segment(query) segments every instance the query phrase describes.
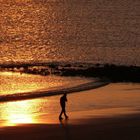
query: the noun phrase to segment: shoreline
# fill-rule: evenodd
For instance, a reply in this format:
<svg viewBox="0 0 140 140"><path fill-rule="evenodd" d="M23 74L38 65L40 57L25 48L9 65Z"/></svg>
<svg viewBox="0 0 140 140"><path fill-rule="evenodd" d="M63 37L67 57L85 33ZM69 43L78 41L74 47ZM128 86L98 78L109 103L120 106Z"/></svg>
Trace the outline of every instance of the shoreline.
<svg viewBox="0 0 140 140"><path fill-rule="evenodd" d="M76 85L65 87L61 86L55 87L51 89L46 89L45 91L45 87L42 91L38 89L38 90L31 91L27 92L19 93L21 92L17 93L19 92L16 93L4 95L0 95L0 100L1 104L3 102L9 102L18 101L34 99L41 98L45 97L54 96L60 95L65 93L70 94L72 94L76 92L86 91L88 90L95 89L108 85L110 82L104 79L105 80L97 78L93 79L92 77L92 79L88 79L88 81L84 82L85 78L82 77L81 79L83 78L83 83L80 83ZM16 73L18 73L17 71Z"/></svg>

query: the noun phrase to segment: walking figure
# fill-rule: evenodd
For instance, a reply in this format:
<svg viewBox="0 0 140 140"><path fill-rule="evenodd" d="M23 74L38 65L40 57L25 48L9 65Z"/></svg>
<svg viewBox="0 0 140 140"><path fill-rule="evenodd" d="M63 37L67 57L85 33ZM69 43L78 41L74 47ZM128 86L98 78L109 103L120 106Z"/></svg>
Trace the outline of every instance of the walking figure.
<svg viewBox="0 0 140 140"><path fill-rule="evenodd" d="M65 92L64 94L60 99L60 104L62 109L59 116L59 120L60 120L64 119L62 117L63 112L65 117L67 119L68 119L68 115L67 117L65 107L66 106L67 98L67 94Z"/></svg>

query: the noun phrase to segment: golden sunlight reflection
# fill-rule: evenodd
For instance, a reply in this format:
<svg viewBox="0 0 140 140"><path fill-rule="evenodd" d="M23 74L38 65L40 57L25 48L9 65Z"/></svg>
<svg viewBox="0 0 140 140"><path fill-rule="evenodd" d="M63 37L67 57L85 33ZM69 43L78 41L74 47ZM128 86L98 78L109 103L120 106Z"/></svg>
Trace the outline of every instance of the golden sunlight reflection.
<svg viewBox="0 0 140 140"><path fill-rule="evenodd" d="M0 75L7 76L19 75L21 73L13 72L9 72L5 71L7 72L0 72Z"/></svg>
<svg viewBox="0 0 140 140"><path fill-rule="evenodd" d="M30 92L32 92L38 90L47 89L61 85L62 85L62 82L58 81L59 78L51 77L48 76L47 78L39 75L23 74L18 73L20 72L0 72L0 82L1 84L0 89L0 93L1 95L17 93Z"/></svg>
<svg viewBox="0 0 140 140"><path fill-rule="evenodd" d="M18 102L15 102L5 103L5 106L3 110L1 115L2 115L1 117L5 119L5 123L4 125L8 126L12 126L20 124L32 123L36 123L33 113L34 112L36 112L36 106L35 102L31 101L22 101Z"/></svg>
<svg viewBox="0 0 140 140"><path fill-rule="evenodd" d="M59 102L58 97L52 97L48 98L48 97L46 98L36 99L32 100L28 100L12 102L2 103L0 105L0 125L1 127L8 126L16 126L30 124L42 124L40 123L47 124L54 123L58 122L57 116L59 112Z"/></svg>
<svg viewBox="0 0 140 140"><path fill-rule="evenodd" d="M72 86L78 84L89 81L90 80L84 80L84 81L80 78L75 78L75 82L72 84L71 80L73 80L69 77L70 78L66 78L58 76L43 76L39 75L25 74L26 73L21 74L18 72L0 72L0 82L1 86L0 87L0 95L15 94L27 92L40 91L46 91L50 89L53 89L58 87L67 86Z"/></svg>

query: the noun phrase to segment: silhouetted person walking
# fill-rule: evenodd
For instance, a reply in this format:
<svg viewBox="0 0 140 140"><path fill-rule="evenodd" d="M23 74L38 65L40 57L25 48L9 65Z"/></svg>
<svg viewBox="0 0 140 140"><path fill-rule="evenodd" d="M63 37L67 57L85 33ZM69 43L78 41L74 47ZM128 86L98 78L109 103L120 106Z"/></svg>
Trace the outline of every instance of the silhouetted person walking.
<svg viewBox="0 0 140 140"><path fill-rule="evenodd" d="M59 116L59 120L60 120L64 119L62 117L63 112L65 117L67 119L68 119L68 115L67 117L65 107L66 106L67 98L67 94L65 92L64 94L60 99L60 104L62 109L60 115Z"/></svg>

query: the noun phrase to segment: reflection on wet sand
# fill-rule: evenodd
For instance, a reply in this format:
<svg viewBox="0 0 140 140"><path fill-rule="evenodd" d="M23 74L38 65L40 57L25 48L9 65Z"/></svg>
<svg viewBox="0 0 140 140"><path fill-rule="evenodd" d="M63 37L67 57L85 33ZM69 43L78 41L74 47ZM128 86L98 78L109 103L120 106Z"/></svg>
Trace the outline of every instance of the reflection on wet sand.
<svg viewBox="0 0 140 140"><path fill-rule="evenodd" d="M2 115L1 117L5 119L3 126L4 125L9 126L13 125L12 126L14 125L28 123L36 123L36 121L35 120L32 112L34 112L35 111L34 104L33 102L27 101L21 101L19 102L14 102L6 103L1 115Z"/></svg>
<svg viewBox="0 0 140 140"><path fill-rule="evenodd" d="M28 124L46 124L57 123L59 122L58 117L57 111L59 111L59 103L58 96L54 97L44 98L39 99L29 100L20 101L12 102L1 103L0 106L0 125L1 127L6 126L14 126Z"/></svg>

